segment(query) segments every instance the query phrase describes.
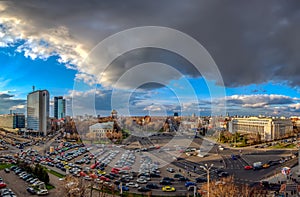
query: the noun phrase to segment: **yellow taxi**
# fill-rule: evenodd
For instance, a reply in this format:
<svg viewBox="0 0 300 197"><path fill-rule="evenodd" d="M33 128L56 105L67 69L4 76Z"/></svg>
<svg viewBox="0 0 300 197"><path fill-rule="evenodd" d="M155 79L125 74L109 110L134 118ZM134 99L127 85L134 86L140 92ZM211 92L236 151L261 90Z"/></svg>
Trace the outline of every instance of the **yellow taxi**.
<svg viewBox="0 0 300 197"><path fill-rule="evenodd" d="M269 164L265 163L265 165L264 163L262 167L265 168L269 168L271 166Z"/></svg>
<svg viewBox="0 0 300 197"><path fill-rule="evenodd" d="M97 173L103 175L107 174L106 173L105 171L97 170Z"/></svg>
<svg viewBox="0 0 300 197"><path fill-rule="evenodd" d="M162 191L167 192L175 192L176 191L175 187L168 186L164 186L163 188L162 186Z"/></svg>

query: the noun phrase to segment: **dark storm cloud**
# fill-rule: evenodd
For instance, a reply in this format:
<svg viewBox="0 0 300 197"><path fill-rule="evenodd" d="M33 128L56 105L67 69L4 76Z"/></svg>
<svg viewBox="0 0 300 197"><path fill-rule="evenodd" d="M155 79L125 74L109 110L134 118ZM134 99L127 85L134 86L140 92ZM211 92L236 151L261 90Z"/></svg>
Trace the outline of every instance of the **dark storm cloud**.
<svg viewBox="0 0 300 197"><path fill-rule="evenodd" d="M298 36L300 32L300 1L282 1L278 0L270 1L175 1L141 1L137 0L131 1L81 1L77 0L67 1L36 1L13 1L8 4L7 12L26 20L30 20L41 29L63 26L68 28L71 37L85 45L86 49L89 49L106 37L121 30L138 26L150 25L165 26L180 30L190 35L199 41L210 53L216 62L227 86L241 86L251 84L257 84L270 81L287 83L292 86L300 86L300 58L299 54L300 48L300 40ZM182 72L187 75L194 76L194 68L181 66ZM130 61L136 55L132 54L132 58L128 56L124 61ZM142 56L148 56L146 50ZM120 72L114 72L114 74L122 73L122 67ZM121 65L127 64L123 62Z"/></svg>
<svg viewBox="0 0 300 197"><path fill-rule="evenodd" d="M25 108L26 100L21 99L17 99L13 97L15 96L13 95L2 93L0 93L0 114L7 114L11 111L9 110L14 110L15 112L19 112L23 113L25 112Z"/></svg>
<svg viewBox="0 0 300 197"><path fill-rule="evenodd" d="M0 92L0 98L1 100L4 99L10 98L15 96L14 95L4 94L6 93L1 94Z"/></svg>
<svg viewBox="0 0 300 197"><path fill-rule="evenodd" d="M188 61L184 58L170 51L154 48L148 48L136 49L128 52L120 56L116 59L110 64L105 71L110 76L110 80L112 84L116 83L116 82L123 74L131 69L136 66L148 62L154 62L161 63L172 66L175 69L182 75L188 75L191 77L197 77L201 76L198 70ZM158 80L156 78L162 70L150 69L146 75L149 76L153 76L152 78L153 82L146 83L136 88L145 89L152 89L161 88L165 86L165 84L156 83ZM174 79L178 78L174 72L169 72L163 74L165 75L161 77L165 77L167 79ZM129 87L134 87L135 80L133 78L122 83L127 83ZM135 78L144 76L140 72L140 76L135 76Z"/></svg>

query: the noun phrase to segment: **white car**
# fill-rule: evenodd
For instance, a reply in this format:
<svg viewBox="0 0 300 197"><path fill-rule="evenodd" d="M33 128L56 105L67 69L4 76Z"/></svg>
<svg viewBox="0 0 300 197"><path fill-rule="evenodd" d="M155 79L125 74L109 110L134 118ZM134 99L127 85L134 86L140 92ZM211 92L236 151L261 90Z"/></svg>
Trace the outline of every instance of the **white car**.
<svg viewBox="0 0 300 197"><path fill-rule="evenodd" d="M38 180L38 181L35 182L31 185L33 186L37 186L43 183L43 182Z"/></svg>
<svg viewBox="0 0 300 197"><path fill-rule="evenodd" d="M139 178L139 180L138 178L136 182L142 184L146 184L147 182L148 181L142 178Z"/></svg>
<svg viewBox="0 0 300 197"><path fill-rule="evenodd" d="M141 176L138 178L143 179L149 181L151 180L151 178L147 176Z"/></svg>
<svg viewBox="0 0 300 197"><path fill-rule="evenodd" d="M48 190L44 189L37 191L37 195L47 195L48 194Z"/></svg>
<svg viewBox="0 0 300 197"><path fill-rule="evenodd" d="M91 181L93 179L91 177L87 175L87 176L84 177L85 180Z"/></svg>
<svg viewBox="0 0 300 197"><path fill-rule="evenodd" d="M37 181L39 180L36 178L34 180L33 178L30 182L30 184L32 184L36 182Z"/></svg>
<svg viewBox="0 0 300 197"><path fill-rule="evenodd" d="M130 182L126 184L126 186L131 187L138 188L140 186L138 184L133 182Z"/></svg>

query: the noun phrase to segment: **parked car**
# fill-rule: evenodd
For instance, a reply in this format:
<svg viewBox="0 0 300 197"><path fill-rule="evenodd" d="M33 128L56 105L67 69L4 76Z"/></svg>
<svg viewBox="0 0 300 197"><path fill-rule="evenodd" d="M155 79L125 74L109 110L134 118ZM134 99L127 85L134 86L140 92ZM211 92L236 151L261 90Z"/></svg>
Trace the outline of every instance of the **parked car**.
<svg viewBox="0 0 300 197"><path fill-rule="evenodd" d="M167 168L167 171L171 173L174 173L176 171L172 168Z"/></svg>
<svg viewBox="0 0 300 197"><path fill-rule="evenodd" d="M138 190L140 192L146 192L151 191L151 189L146 187L139 187Z"/></svg>
<svg viewBox="0 0 300 197"><path fill-rule="evenodd" d="M28 183L32 184L36 182L37 180L38 182L38 178L34 178L36 179L33 179Z"/></svg>
<svg viewBox="0 0 300 197"><path fill-rule="evenodd" d="M243 168L246 170L250 170L254 168L250 165L248 165Z"/></svg>
<svg viewBox="0 0 300 197"><path fill-rule="evenodd" d="M125 184L127 185L125 186L137 188L140 186L136 183L130 182Z"/></svg>
<svg viewBox="0 0 300 197"><path fill-rule="evenodd" d="M229 173L227 172L222 172L217 175L220 177L228 177L229 175Z"/></svg>
<svg viewBox="0 0 300 197"><path fill-rule="evenodd" d="M147 182L147 180L140 178L139 178L135 181L138 183L142 184L146 184Z"/></svg>
<svg viewBox="0 0 300 197"><path fill-rule="evenodd" d="M6 173L10 173L10 169L9 168L5 168L4 170Z"/></svg>
<svg viewBox="0 0 300 197"><path fill-rule="evenodd" d="M27 193L28 192L33 195L37 193L36 192L32 187L27 187L26 191L27 189Z"/></svg>
<svg viewBox="0 0 300 197"><path fill-rule="evenodd" d="M176 191L175 187L168 186L164 186L163 188L162 186L162 191L167 192L175 192Z"/></svg>
<svg viewBox="0 0 300 197"><path fill-rule="evenodd" d="M5 188L7 186L4 182L0 182L0 188Z"/></svg>
<svg viewBox="0 0 300 197"><path fill-rule="evenodd" d="M185 185L185 187L195 186L198 185L194 182L186 182Z"/></svg>
<svg viewBox="0 0 300 197"><path fill-rule="evenodd" d="M207 182L207 178L201 177L199 177L195 179L197 183L202 183Z"/></svg>
<svg viewBox="0 0 300 197"><path fill-rule="evenodd" d="M47 195L48 194L48 190L44 189L37 191L37 195Z"/></svg>
<svg viewBox="0 0 300 197"><path fill-rule="evenodd" d="M179 174L174 174L174 178L176 178L185 177L183 175Z"/></svg>
<svg viewBox="0 0 300 197"><path fill-rule="evenodd" d="M84 177L85 180L91 181L93 179L91 177L87 175L87 176Z"/></svg>
<svg viewBox="0 0 300 197"><path fill-rule="evenodd" d="M148 188L153 189L158 189L159 187L157 184L153 183L149 183L145 186Z"/></svg>
<svg viewBox="0 0 300 197"><path fill-rule="evenodd" d="M175 180L172 178L168 177L164 177L162 180L173 182Z"/></svg>
<svg viewBox="0 0 300 197"><path fill-rule="evenodd" d="M11 165L10 170L14 171L17 167L18 166L12 166Z"/></svg>
<svg viewBox="0 0 300 197"><path fill-rule="evenodd" d="M177 180L184 182L185 181L189 181L189 178L185 177L181 177Z"/></svg>
<svg viewBox="0 0 300 197"><path fill-rule="evenodd" d="M173 184L169 181L165 180L161 180L160 183L162 185L171 185Z"/></svg>
<svg viewBox="0 0 300 197"><path fill-rule="evenodd" d="M122 191L129 191L129 187L125 186L122 186ZM119 191L120 190L120 186L118 186Z"/></svg>
<svg viewBox="0 0 300 197"><path fill-rule="evenodd" d="M271 166L267 163L266 163L262 165L262 168L269 168Z"/></svg>
<svg viewBox="0 0 300 197"><path fill-rule="evenodd" d="M232 160L237 160L237 159L236 155L232 154L231 156Z"/></svg>

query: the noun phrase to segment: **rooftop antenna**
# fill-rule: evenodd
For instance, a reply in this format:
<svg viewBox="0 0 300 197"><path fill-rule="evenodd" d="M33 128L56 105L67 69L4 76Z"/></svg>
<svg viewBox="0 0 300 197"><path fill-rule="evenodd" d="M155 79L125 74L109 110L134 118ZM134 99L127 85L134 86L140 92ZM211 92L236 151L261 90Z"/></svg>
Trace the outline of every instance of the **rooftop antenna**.
<svg viewBox="0 0 300 197"><path fill-rule="evenodd" d="M33 84L32 89L34 93L35 90L35 86Z"/></svg>

